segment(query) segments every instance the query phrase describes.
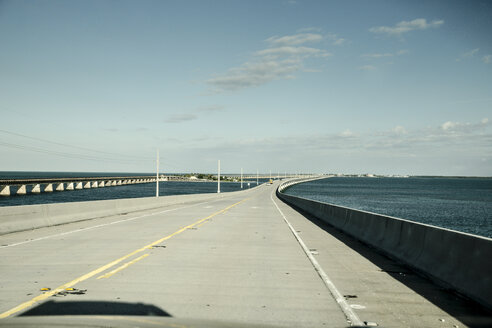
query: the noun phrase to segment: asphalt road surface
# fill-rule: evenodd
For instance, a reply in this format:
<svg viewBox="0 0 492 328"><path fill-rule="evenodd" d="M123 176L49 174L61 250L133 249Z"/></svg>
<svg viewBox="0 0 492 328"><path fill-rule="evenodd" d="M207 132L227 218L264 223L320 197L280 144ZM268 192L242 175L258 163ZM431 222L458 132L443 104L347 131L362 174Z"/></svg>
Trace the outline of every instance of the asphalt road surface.
<svg viewBox="0 0 492 328"><path fill-rule="evenodd" d="M260 186L247 191L222 194L220 198L205 202L196 201L150 210L0 236L0 317L13 321L18 317L73 315L151 315L173 319L208 320L287 327L346 327L352 325L376 325L390 327L455 327L492 325L492 316L477 305L444 290L337 231L297 212L276 197L276 184Z"/></svg>

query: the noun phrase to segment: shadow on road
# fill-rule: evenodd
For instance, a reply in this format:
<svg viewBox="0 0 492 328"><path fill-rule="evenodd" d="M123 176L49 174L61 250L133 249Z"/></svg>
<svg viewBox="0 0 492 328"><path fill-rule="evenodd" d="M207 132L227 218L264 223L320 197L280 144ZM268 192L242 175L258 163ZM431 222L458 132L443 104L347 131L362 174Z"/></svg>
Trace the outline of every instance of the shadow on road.
<svg viewBox="0 0 492 328"><path fill-rule="evenodd" d="M49 301L39 305L20 315L21 316L45 316L68 315L106 315L157 316L171 317L171 315L163 310L155 306L141 303L110 302L104 301L67 301L61 302L53 301Z"/></svg>
<svg viewBox="0 0 492 328"><path fill-rule="evenodd" d="M389 258L374 248L348 235L332 226L304 211L286 203L320 228L336 238L347 246L355 251L379 267L382 272L386 272L398 281L414 291L450 315L469 327L492 327L492 312L477 303L462 296L451 290L441 287L429 279L414 271L406 265Z"/></svg>

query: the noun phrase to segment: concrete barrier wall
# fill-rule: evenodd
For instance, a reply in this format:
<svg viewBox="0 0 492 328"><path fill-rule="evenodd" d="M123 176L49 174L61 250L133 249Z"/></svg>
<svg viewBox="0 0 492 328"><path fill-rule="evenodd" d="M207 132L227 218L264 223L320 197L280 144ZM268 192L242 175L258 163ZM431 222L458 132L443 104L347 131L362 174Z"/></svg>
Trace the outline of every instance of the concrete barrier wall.
<svg viewBox="0 0 492 328"><path fill-rule="evenodd" d="M239 193L245 193L254 188L236 192L199 194L168 196L139 198L106 200L33 205L14 206L0 207L0 235L50 226L115 215L125 213L164 207L171 205L212 200L227 197Z"/></svg>
<svg viewBox="0 0 492 328"><path fill-rule="evenodd" d="M289 204L310 214L375 248L422 273L441 285L451 288L492 310L492 239L401 219L343 207L284 194L277 190L277 196Z"/></svg>
<svg viewBox="0 0 492 328"><path fill-rule="evenodd" d="M277 190L281 192L291 186L297 184L304 182L312 181L317 180L333 177L332 175L327 175L323 176L313 176L298 178L289 179L288 181L284 182L279 186Z"/></svg>

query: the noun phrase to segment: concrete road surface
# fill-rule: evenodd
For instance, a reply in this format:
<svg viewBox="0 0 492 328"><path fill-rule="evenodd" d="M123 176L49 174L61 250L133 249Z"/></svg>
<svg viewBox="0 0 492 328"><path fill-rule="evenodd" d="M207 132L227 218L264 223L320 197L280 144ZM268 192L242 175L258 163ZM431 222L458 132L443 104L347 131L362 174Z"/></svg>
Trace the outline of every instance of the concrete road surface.
<svg viewBox="0 0 492 328"><path fill-rule="evenodd" d="M220 198L205 202L193 202L59 226L0 236L0 316L4 318L21 316L87 314L100 315L149 314L163 317L202 320L209 320L290 327L346 327L352 324L407 327L441 327L492 326L492 316L475 305L447 292L355 241L311 218L307 218L275 197L276 184L260 186L247 191L221 194Z"/></svg>

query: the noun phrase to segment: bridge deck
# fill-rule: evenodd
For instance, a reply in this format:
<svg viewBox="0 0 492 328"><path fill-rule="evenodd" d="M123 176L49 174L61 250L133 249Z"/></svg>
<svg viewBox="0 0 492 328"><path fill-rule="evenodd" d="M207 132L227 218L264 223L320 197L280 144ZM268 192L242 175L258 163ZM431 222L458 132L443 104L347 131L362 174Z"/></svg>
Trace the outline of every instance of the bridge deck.
<svg viewBox="0 0 492 328"><path fill-rule="evenodd" d="M340 233L300 214L275 197L274 186L264 185L246 192L225 194L219 199L202 203L194 202L148 211L0 236L0 314L15 316L25 313L38 314L61 314L70 310L70 301L77 301L78 312L93 309L104 302L112 302L114 310L118 303L144 303L160 314L178 318L208 319L247 323L279 325L289 327L345 327L349 325L345 315L325 285L284 220L280 210L292 225L320 265L361 321L376 323L381 326L436 327L491 326L491 315L476 309L473 305L443 290ZM82 294L57 294L57 287L87 290ZM45 287L52 289L44 294L40 289Z"/></svg>

